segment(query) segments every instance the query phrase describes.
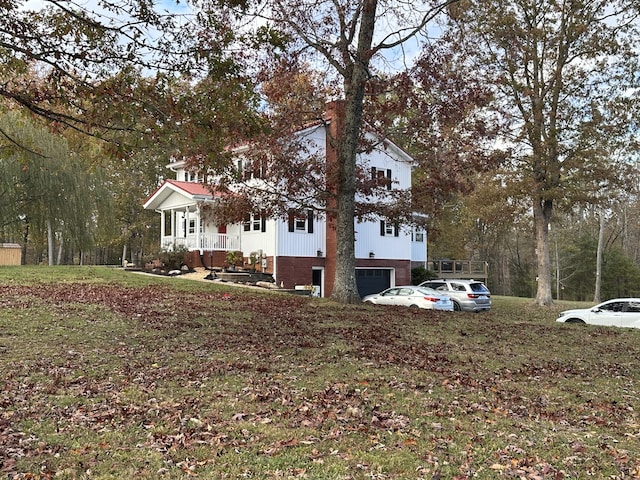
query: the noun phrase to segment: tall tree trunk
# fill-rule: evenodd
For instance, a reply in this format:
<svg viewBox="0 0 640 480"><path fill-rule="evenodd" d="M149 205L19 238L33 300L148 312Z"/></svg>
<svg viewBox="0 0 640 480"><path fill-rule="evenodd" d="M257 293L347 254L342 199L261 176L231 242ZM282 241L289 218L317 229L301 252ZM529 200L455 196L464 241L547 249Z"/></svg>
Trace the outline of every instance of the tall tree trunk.
<svg viewBox="0 0 640 480"><path fill-rule="evenodd" d="M27 248L29 236L29 219L28 217L25 219L25 223L23 231L23 237L22 256L21 263L22 265L26 265L27 261Z"/></svg>
<svg viewBox="0 0 640 480"><path fill-rule="evenodd" d="M54 263L54 236L52 224L50 218L48 218L46 224L47 222L47 234L48 256L48 265L53 267Z"/></svg>
<svg viewBox="0 0 640 480"><path fill-rule="evenodd" d="M534 203L534 224L536 240L537 274L537 291L535 303L540 306L547 306L553 303L552 293L550 259L549 234L549 228L553 207L552 200L540 199Z"/></svg>
<svg viewBox="0 0 640 480"><path fill-rule="evenodd" d="M605 222L605 218L604 209L600 207L599 216L599 228L597 249L596 258L596 275L594 295L594 303L600 303L601 299L601 291L602 269L602 263L604 236Z"/></svg>
<svg viewBox="0 0 640 480"><path fill-rule="evenodd" d="M57 256L56 265L60 265L61 263L63 251L63 242L65 241L61 237L58 248L58 252Z"/></svg>
<svg viewBox="0 0 640 480"><path fill-rule="evenodd" d="M556 299L561 301L561 292L562 288L561 283L561 271L559 257L558 247L557 234L554 237L554 259L555 263L556 285Z"/></svg>
<svg viewBox="0 0 640 480"><path fill-rule="evenodd" d="M355 196L356 162L359 134L362 124L362 116L365 87L369 76L368 67L371 55L371 48L376 17L377 0L365 0L358 39L358 46L354 61L350 66L350 75L345 75L345 108L344 129L338 143L338 153L339 173L337 195L336 234L337 238L336 267L334 283L331 298L341 303L355 303L360 302L355 275Z"/></svg>
<svg viewBox="0 0 640 480"><path fill-rule="evenodd" d="M355 275L355 228L354 224L355 202L355 181L356 155L359 121L358 116L362 116L362 105L360 104L359 113L356 98L346 98L345 107L344 129L338 141L338 155L339 173L337 195L336 230L336 266L333 289L330 298L342 303L356 303L360 301Z"/></svg>

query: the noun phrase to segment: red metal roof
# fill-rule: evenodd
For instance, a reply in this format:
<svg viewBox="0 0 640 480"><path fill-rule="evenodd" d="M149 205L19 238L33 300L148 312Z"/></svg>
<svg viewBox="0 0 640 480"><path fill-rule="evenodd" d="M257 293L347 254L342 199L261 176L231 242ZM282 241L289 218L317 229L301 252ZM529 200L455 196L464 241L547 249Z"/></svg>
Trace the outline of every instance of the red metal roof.
<svg viewBox="0 0 640 480"><path fill-rule="evenodd" d="M157 208L173 191L185 196L193 201L204 201L213 199L214 195L208 186L200 183L192 182L180 181L169 179L163 182L144 202L143 208Z"/></svg>
<svg viewBox="0 0 640 480"><path fill-rule="evenodd" d="M209 187L201 183L193 182L180 181L168 179L165 183L169 183L191 195L201 195L214 197Z"/></svg>

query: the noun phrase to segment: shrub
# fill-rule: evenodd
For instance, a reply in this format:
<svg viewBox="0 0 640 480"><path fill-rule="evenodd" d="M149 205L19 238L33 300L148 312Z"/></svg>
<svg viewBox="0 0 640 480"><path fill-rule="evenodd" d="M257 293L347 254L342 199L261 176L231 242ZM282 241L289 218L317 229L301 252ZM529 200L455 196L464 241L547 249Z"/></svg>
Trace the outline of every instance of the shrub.
<svg viewBox="0 0 640 480"><path fill-rule="evenodd" d="M165 270L169 271L174 270L179 270L185 261L188 250L186 247L175 247L172 249L163 249L158 256L159 259L164 265Z"/></svg>
<svg viewBox="0 0 640 480"><path fill-rule="evenodd" d="M426 269L423 265L412 269L411 272L411 282L413 285L417 285L425 281L438 278L438 275L434 271Z"/></svg>

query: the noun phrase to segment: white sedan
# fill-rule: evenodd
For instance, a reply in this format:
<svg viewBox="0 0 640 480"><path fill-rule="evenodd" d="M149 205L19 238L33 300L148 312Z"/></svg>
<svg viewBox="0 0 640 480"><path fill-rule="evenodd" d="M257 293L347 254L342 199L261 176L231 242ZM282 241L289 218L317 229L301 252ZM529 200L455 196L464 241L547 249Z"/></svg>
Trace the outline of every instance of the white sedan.
<svg viewBox="0 0 640 480"><path fill-rule="evenodd" d="M368 295L363 298L364 303L368 303L384 305L393 305L417 308L437 310L453 311L454 307L453 303L450 297L430 288L413 286L397 286L383 291L377 294Z"/></svg>
<svg viewBox="0 0 640 480"><path fill-rule="evenodd" d="M577 309L560 312L557 322L590 324L595 325L626 327L640 328L640 298L620 298L606 301L588 309Z"/></svg>

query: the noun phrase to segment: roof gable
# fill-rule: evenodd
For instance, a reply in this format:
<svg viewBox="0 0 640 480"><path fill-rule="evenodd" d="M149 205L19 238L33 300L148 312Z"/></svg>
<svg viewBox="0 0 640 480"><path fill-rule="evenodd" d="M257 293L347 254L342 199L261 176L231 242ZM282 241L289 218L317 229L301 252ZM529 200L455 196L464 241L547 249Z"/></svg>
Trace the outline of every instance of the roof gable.
<svg viewBox="0 0 640 480"><path fill-rule="evenodd" d="M166 204L169 198L173 198L171 203L176 205L183 204L192 204L199 201L208 201L213 200L214 196L208 186L200 183L173 180L169 179L164 181L162 185L144 201L143 208L157 210L161 205Z"/></svg>

